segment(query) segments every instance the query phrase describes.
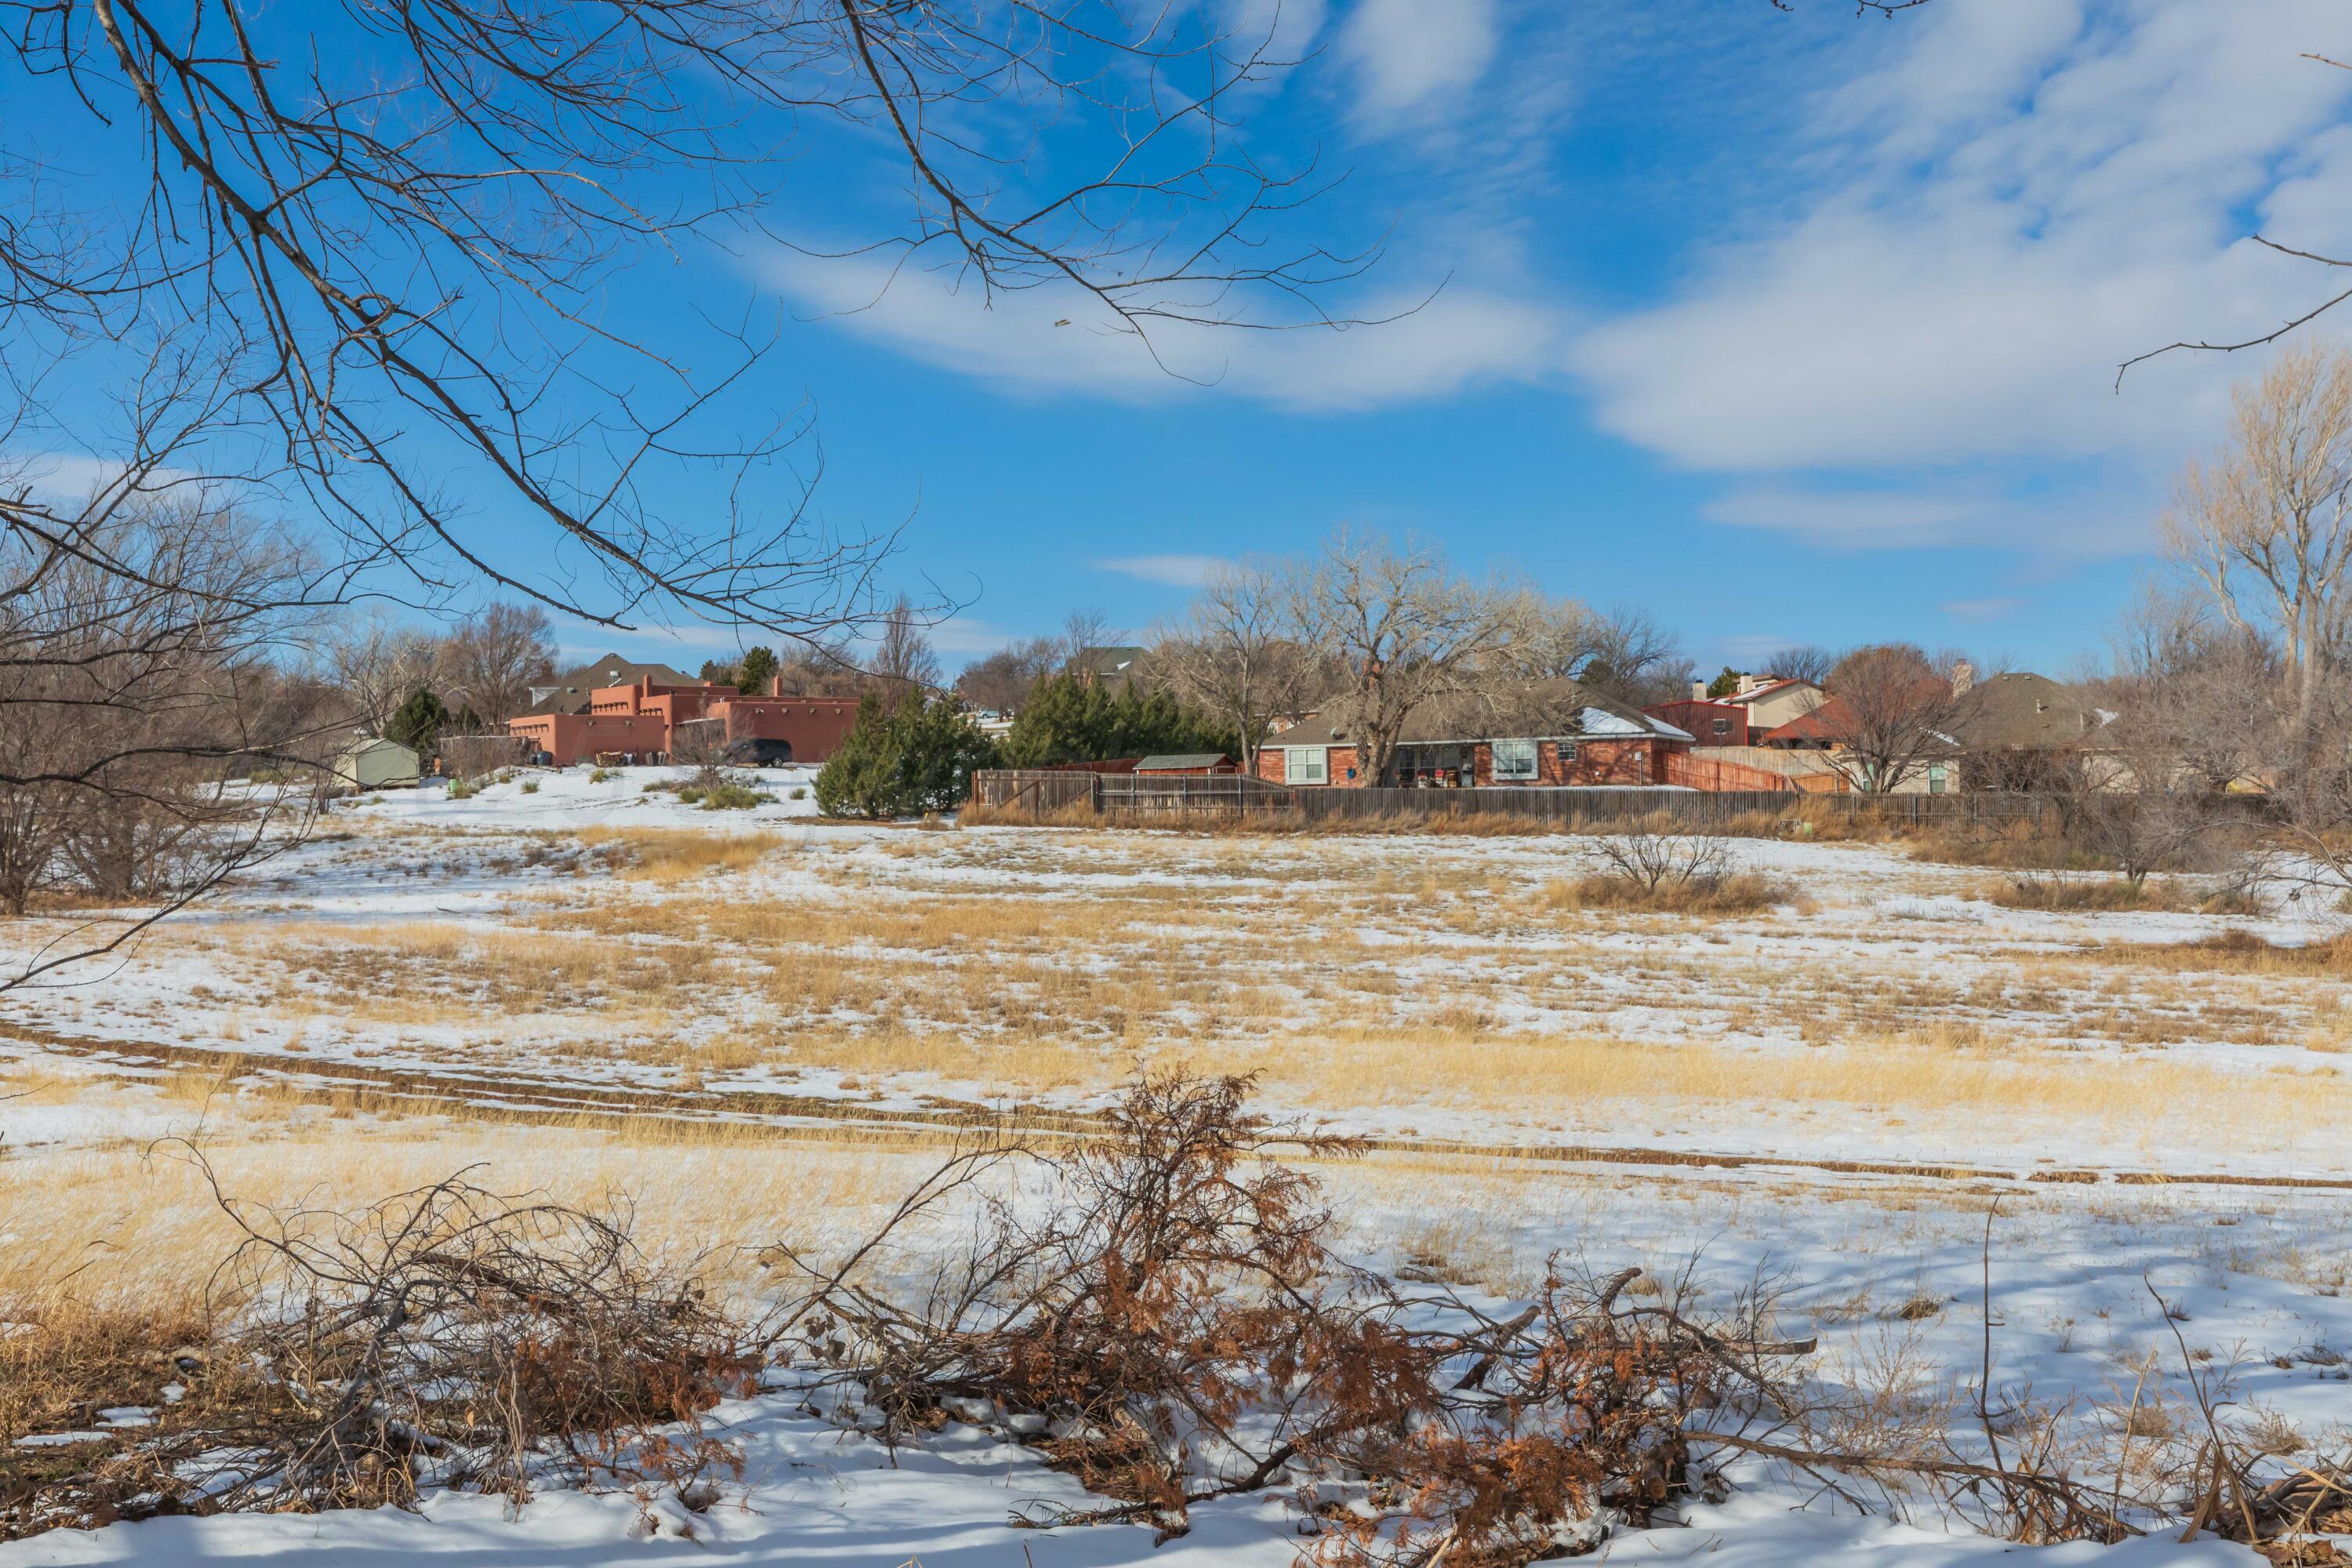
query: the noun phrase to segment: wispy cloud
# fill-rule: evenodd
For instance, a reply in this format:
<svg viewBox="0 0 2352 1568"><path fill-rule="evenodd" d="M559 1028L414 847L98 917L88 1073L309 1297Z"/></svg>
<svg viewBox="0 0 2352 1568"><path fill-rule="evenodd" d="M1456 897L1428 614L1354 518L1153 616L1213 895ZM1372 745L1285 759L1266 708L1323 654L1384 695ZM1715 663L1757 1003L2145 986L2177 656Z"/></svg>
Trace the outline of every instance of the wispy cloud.
<svg viewBox="0 0 2352 1568"><path fill-rule="evenodd" d="M1430 294L1404 290L1349 303L1350 313L1381 325L1245 333L1171 321L1158 326L1148 342L1112 319L1090 296L1043 288L990 298L920 267L897 270L877 257L824 258L778 249L762 263L762 279L808 312L923 362L1040 394L1081 392L1147 402L1204 395L1239 395L1301 411L1360 410L1444 396L1482 383L1551 379L1562 348L1564 322L1558 310L1534 298L1457 284Z"/></svg>
<svg viewBox="0 0 2352 1568"><path fill-rule="evenodd" d="M130 466L121 460L76 453L34 451L0 454L0 489L24 490L45 503L62 504L84 500L101 489L119 484L130 471ZM190 469L161 466L145 470L139 480L142 491L163 492L198 481L203 477Z"/></svg>
<svg viewBox="0 0 2352 1568"><path fill-rule="evenodd" d="M1095 568L1147 582L1180 587L1196 587L1204 583L1214 570L1231 563L1223 557L1200 554L1165 553L1099 560L1091 563Z"/></svg>
<svg viewBox="0 0 2352 1568"><path fill-rule="evenodd" d="M1944 602L1938 607L1946 614L1959 621L1972 624L1987 622L2009 617L2025 607L2028 600L2016 596L1986 597L1959 599Z"/></svg>

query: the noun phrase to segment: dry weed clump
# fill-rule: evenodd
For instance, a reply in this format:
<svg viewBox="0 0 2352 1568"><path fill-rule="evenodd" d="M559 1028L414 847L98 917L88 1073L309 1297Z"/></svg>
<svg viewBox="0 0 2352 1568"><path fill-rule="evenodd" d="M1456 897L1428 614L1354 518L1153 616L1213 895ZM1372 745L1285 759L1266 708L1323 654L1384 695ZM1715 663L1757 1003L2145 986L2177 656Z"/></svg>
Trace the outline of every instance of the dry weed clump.
<svg viewBox="0 0 2352 1568"><path fill-rule="evenodd" d="M2039 868L2021 868L1979 893L1988 901L2009 909L2085 912L2172 909L2179 906L2170 889L2148 880L2136 881L2125 877Z"/></svg>
<svg viewBox="0 0 2352 1568"><path fill-rule="evenodd" d="M1543 892L1548 904L1555 909L1725 916L1748 914L1798 902L1800 895L1791 884L1757 872L1741 871L1706 880L1687 881L1648 888L1614 875L1593 875L1548 885Z"/></svg>
<svg viewBox="0 0 2352 1568"><path fill-rule="evenodd" d="M580 841L621 868L623 876L668 885L707 873L733 873L748 869L787 843L784 835L765 831L732 833L713 830L589 827L579 833Z"/></svg>
<svg viewBox="0 0 2352 1568"><path fill-rule="evenodd" d="M776 1334L818 1369L815 1384L878 1416L884 1433L901 1439L952 1416L997 1426L1033 1444L1108 1500L1099 1509L1033 1515L1040 1525L1135 1519L1181 1535L1191 1507L1212 1498L1286 1484L1297 1488L1323 1563L1381 1563L1517 1564L1600 1540L1619 1521L1642 1522L1694 1485L1692 1424L1704 1411L1718 1417L1811 1343L1762 1339L1758 1303L1703 1324L1678 1304L1618 1305L1633 1268L1600 1281L1553 1270L1528 1308L1499 1321L1442 1286L1414 1295L1335 1256L1316 1182L1271 1158L1278 1143L1326 1160L1353 1153L1352 1143L1272 1122L1246 1109L1247 1079L1148 1073L1121 1101L1107 1137L1050 1156L985 1146L944 1166L920 1201L962 1189L993 1162L1042 1158L1051 1191L1033 1213L992 1202L976 1245L918 1288L895 1294L842 1280L888 1237L887 1230L831 1269L795 1255L809 1289Z"/></svg>
<svg viewBox="0 0 2352 1568"><path fill-rule="evenodd" d="M128 1398L143 1418L68 1443L0 1448L0 1539L164 1514L408 1505L425 1486L471 1486L520 1501L545 1482L669 1487L690 1506L708 1506L710 1480L740 1466L733 1451L698 1428L698 1416L724 1396L754 1387L758 1363L735 1323L706 1301L692 1275L647 1265L622 1225L541 1199L504 1195L453 1177L357 1210L260 1208L215 1192L241 1239L215 1274L200 1316L184 1321L64 1311L38 1320L26 1339L53 1367L22 1416L47 1424L62 1396L78 1407L173 1373L152 1398Z"/></svg>
<svg viewBox="0 0 2352 1568"><path fill-rule="evenodd" d="M2305 975L2341 978L2352 974L2352 935L2305 944L2277 944L2252 931L2231 931L2192 942L2168 943L2110 943L2096 950L2098 956L2116 962L2181 972L2218 971L2270 975Z"/></svg>
<svg viewBox="0 0 2352 1568"><path fill-rule="evenodd" d="M1604 868L1598 873L1546 889L1546 898L1554 907L1719 915L1746 913L1797 900L1795 889L1741 866L1722 836L1690 829L1661 813L1593 840Z"/></svg>

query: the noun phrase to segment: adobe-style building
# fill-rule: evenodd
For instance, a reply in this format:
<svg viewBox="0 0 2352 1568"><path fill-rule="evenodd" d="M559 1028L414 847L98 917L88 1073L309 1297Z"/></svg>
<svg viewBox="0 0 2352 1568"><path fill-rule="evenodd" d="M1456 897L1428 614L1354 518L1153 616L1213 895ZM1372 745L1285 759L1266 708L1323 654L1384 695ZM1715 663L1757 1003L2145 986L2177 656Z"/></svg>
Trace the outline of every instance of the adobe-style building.
<svg viewBox="0 0 2352 1568"><path fill-rule="evenodd" d="M1266 740L1259 753L1257 775L1272 783L1342 787L1546 787L1649 786L1667 783L1668 758L1693 744L1688 731L1592 692L1571 679L1543 682L1531 690L1496 697L1473 693L1422 704L1402 727L1389 776L1375 781L1362 763L1356 714L1360 698L1342 698Z"/></svg>
<svg viewBox="0 0 2352 1568"><path fill-rule="evenodd" d="M688 753L763 763L822 763L839 746L856 722L857 699L782 695L773 679L766 694L746 695L730 686L689 680L662 681L648 676L629 683L593 689L583 712L535 712L509 721L509 729L562 767L602 755L620 755L647 762L669 761Z"/></svg>

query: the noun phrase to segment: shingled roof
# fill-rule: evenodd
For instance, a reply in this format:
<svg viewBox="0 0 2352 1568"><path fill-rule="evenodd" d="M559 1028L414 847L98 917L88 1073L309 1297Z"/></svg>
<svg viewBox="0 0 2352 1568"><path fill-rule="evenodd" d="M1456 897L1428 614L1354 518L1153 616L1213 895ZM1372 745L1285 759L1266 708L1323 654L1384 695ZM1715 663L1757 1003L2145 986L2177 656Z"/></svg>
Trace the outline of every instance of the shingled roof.
<svg viewBox="0 0 2352 1568"><path fill-rule="evenodd" d="M664 664L627 660L614 653L556 676L550 684L532 687L531 714L574 714L588 711L594 689L651 680L655 685L690 686L699 684L696 679Z"/></svg>
<svg viewBox="0 0 2352 1568"><path fill-rule="evenodd" d="M1976 750L2030 750L2084 745L2107 721L2107 716L2082 701L2072 689L2043 676L2027 671L1993 676L1971 688L1959 701L1954 725L1962 744Z"/></svg>
<svg viewBox="0 0 2352 1568"><path fill-rule="evenodd" d="M1527 685L1458 692L1419 704L1407 718L1397 739L1404 744L1474 742L1496 739L1656 737L1685 741L1693 739L1685 731L1596 692L1571 679L1555 679ZM1345 743L1361 730L1362 694L1349 693L1327 702L1281 734L1284 744Z"/></svg>

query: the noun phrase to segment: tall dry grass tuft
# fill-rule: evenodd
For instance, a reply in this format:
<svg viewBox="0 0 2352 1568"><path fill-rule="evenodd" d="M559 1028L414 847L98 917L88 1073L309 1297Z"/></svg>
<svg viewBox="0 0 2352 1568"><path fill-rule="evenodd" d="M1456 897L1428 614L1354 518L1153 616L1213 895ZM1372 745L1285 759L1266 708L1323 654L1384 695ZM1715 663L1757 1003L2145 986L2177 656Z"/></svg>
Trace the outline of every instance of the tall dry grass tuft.
<svg viewBox="0 0 2352 1568"><path fill-rule="evenodd" d="M707 873L733 873L751 868L788 842L784 835L765 831L734 833L676 828L659 829L591 827L581 832L580 839L617 865L624 876L669 885Z"/></svg>
<svg viewBox="0 0 2352 1568"><path fill-rule="evenodd" d="M1599 874L1546 884L1542 893L1547 907L1557 910L1664 913L1717 917L1748 914L1799 902L1801 895L1793 884L1753 871L1742 871L1706 879L1645 886L1617 877Z"/></svg>
<svg viewBox="0 0 2352 1568"><path fill-rule="evenodd" d="M756 1129L635 1123L614 1130L485 1122L437 1126L428 1118L386 1126L344 1121L332 1135L315 1126L283 1136L205 1143L224 1188L260 1206L347 1205L431 1184L461 1170L500 1190L541 1192L554 1201L596 1214L628 1206L637 1245L664 1266L709 1255L704 1279L714 1290L756 1296L765 1278L756 1249L795 1234L813 1246L862 1225L928 1157L885 1146L782 1142ZM0 1321L21 1321L68 1310L166 1316L193 1310L236 1239L201 1173L186 1159L143 1148L44 1152L40 1158L0 1161Z"/></svg>

